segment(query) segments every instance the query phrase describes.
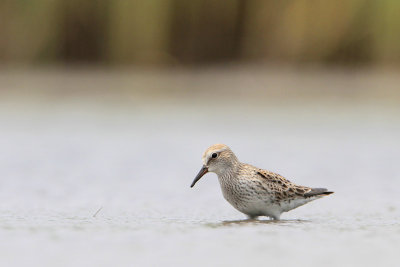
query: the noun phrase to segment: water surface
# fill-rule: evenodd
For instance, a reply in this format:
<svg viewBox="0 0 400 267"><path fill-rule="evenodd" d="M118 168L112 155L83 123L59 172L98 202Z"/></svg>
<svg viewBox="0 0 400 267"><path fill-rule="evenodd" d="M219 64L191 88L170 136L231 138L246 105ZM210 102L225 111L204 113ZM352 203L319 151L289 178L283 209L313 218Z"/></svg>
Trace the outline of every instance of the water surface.
<svg viewBox="0 0 400 267"><path fill-rule="evenodd" d="M44 101L17 102L3 100L0 110L0 175L0 237L0 265L5 266L165 266L237 266L251 265L290 266L396 266L400 244L400 204L399 189L400 109L372 103L354 104L350 102L330 103L278 103L260 104L244 103L228 104L217 101L206 104L202 101L169 100L121 105L104 101L75 99L55 102L51 98ZM329 188L334 194L282 215L282 221L245 221L246 217L232 208L223 198L215 174L208 174L193 188L188 187L201 166L201 155L208 146L219 141L228 144L242 161L280 173L294 182L303 185Z"/></svg>

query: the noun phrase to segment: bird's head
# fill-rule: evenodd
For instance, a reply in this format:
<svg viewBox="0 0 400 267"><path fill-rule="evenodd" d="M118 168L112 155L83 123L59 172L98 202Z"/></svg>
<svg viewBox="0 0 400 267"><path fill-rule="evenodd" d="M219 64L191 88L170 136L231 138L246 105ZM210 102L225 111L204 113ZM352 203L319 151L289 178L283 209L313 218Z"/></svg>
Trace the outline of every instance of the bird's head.
<svg viewBox="0 0 400 267"><path fill-rule="evenodd" d="M233 153L229 147L223 144L216 144L209 147L204 153L202 157L203 165L201 169L191 185L192 188L196 183L202 176L208 172L213 172L218 175L222 175L236 166L238 162L238 160L234 153Z"/></svg>

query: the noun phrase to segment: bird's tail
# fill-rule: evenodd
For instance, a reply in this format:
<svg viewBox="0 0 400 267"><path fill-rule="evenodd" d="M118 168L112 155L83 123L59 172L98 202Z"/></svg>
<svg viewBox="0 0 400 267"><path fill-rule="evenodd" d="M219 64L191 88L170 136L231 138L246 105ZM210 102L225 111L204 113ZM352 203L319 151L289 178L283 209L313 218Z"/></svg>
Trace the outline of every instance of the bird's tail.
<svg viewBox="0 0 400 267"><path fill-rule="evenodd" d="M303 195L306 197L321 196L328 195L329 195L335 192L331 191L329 191L325 188L312 188L311 191L308 192Z"/></svg>

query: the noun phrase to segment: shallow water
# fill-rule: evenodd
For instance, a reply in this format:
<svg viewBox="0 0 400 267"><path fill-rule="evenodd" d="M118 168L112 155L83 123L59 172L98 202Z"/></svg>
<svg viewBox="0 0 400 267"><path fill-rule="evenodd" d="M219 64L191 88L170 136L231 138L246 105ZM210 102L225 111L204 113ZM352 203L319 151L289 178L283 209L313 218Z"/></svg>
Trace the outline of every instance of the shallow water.
<svg viewBox="0 0 400 267"><path fill-rule="evenodd" d="M133 106L121 106L105 103L70 100L66 102L22 103L3 102L0 108L0 148L0 212L0 266L7 266L207 266L238 266L254 264L277 266L289 265L312 266L396 266L400 244L400 176L398 171L400 144L400 109L370 104L355 105L343 103L327 105L313 102L297 105L277 103L269 105L210 105L205 107L202 103L144 103ZM245 216L233 209L223 198L215 174L208 174L192 189L188 187L201 166L201 154L210 144L223 142L229 145L242 161L280 173L296 183L309 186L330 188L334 194L282 215L282 221L247 221Z"/></svg>

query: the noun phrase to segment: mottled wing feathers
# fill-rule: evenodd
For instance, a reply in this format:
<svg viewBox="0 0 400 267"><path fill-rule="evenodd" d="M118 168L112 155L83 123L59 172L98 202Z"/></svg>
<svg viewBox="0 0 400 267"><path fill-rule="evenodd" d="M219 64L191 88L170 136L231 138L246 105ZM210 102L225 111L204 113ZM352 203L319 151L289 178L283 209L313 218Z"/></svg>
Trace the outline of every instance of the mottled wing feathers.
<svg viewBox="0 0 400 267"><path fill-rule="evenodd" d="M270 191L275 197L279 201L287 199L293 199L301 197L308 197L312 196L317 195L317 192L313 193L313 189L308 187L302 186L297 185L284 178L284 177L278 174L261 169L257 169L257 174L261 176L265 181L264 185L266 185Z"/></svg>

